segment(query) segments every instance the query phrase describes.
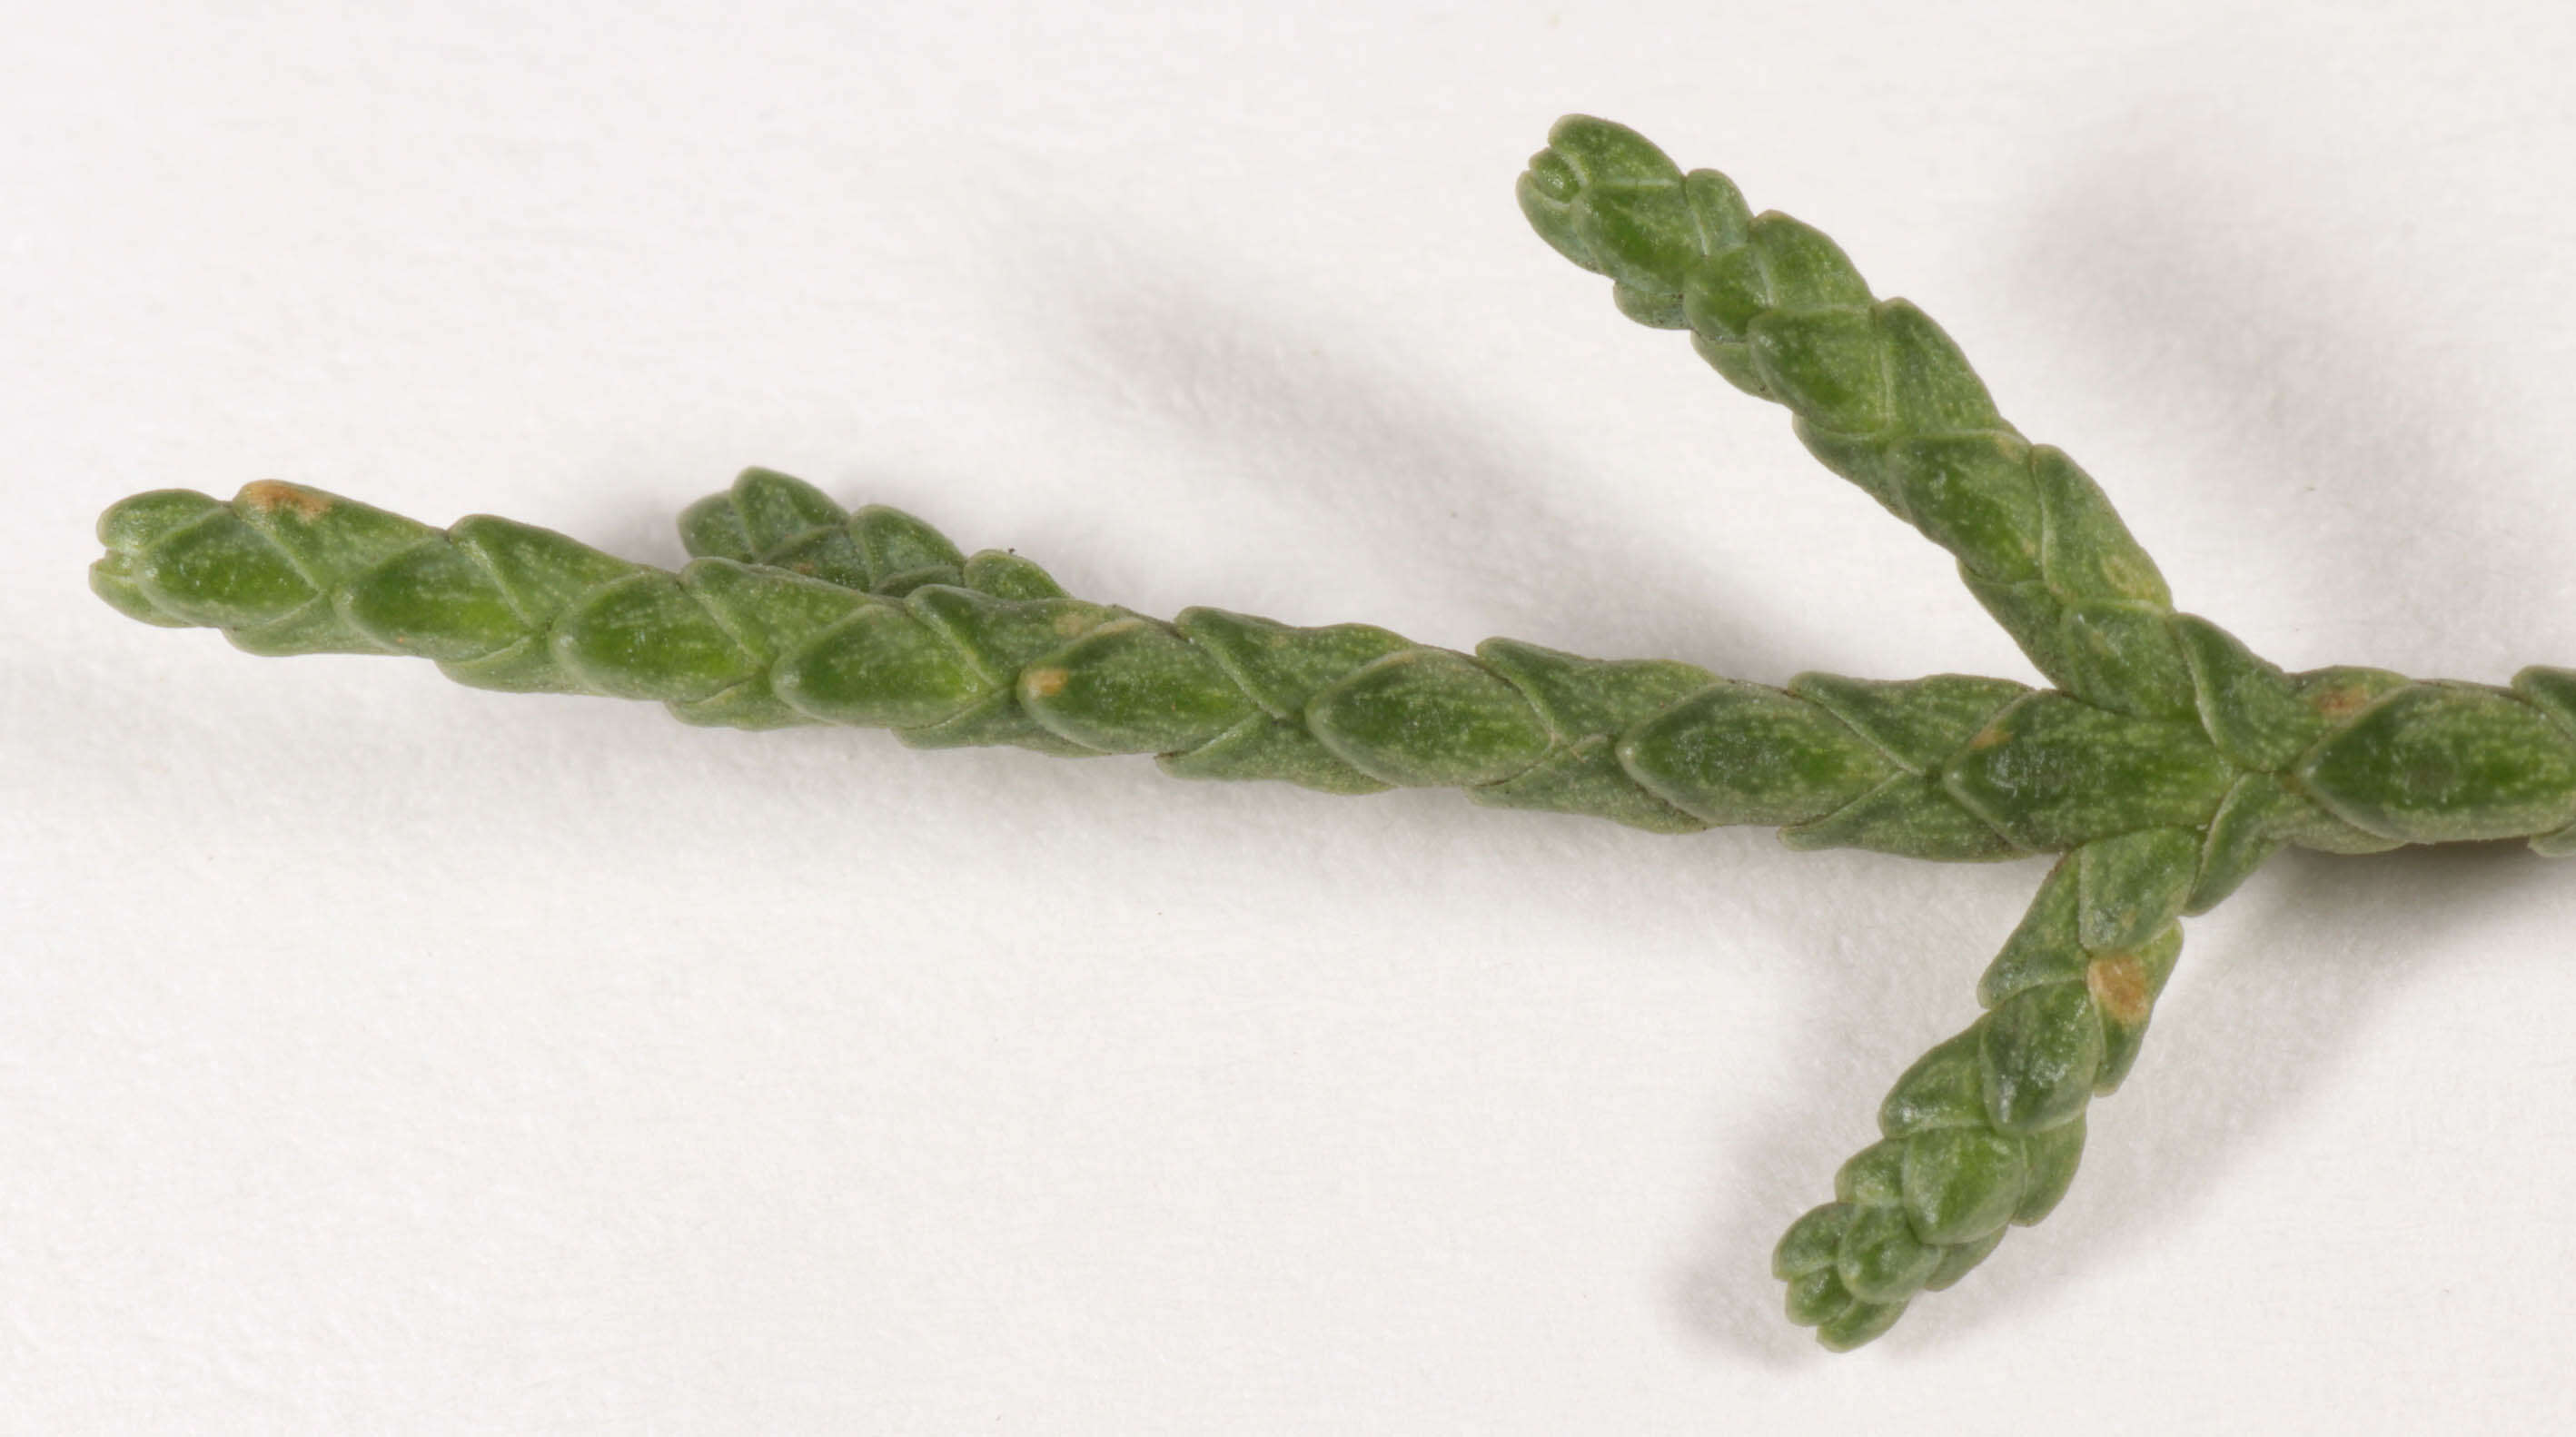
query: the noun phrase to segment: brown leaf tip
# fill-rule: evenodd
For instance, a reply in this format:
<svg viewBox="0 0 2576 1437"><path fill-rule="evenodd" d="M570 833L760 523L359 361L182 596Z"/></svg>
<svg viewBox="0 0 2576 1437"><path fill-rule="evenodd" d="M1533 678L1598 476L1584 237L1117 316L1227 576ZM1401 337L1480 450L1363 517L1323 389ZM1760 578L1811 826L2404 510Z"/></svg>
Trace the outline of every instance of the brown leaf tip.
<svg viewBox="0 0 2576 1437"><path fill-rule="evenodd" d="M2321 716L2331 720L2338 720L2349 717L2369 705L2372 696L2368 688L2359 683L2344 683L2330 686L2313 695L2310 700L2313 710Z"/></svg>
<svg viewBox="0 0 2576 1437"><path fill-rule="evenodd" d="M319 517L331 507L331 497L319 492L276 480L259 480L245 485L237 496L236 503L262 514L271 514L283 508L308 521Z"/></svg>

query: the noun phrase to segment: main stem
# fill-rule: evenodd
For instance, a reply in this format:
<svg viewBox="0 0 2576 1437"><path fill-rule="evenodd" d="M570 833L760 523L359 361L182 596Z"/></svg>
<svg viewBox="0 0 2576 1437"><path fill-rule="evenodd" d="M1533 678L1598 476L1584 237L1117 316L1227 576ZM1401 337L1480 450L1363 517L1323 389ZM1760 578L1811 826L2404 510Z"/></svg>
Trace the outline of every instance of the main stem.
<svg viewBox="0 0 2576 1437"><path fill-rule="evenodd" d="M920 521L880 508L845 516L798 480L752 470L720 505L695 507L683 528L703 556L675 573L618 559L551 532L483 515L440 531L337 496L267 481L227 503L181 490L139 495L108 511L94 584L113 604L152 623L215 626L253 653L359 652L424 656L469 685L660 700L686 721L758 728L821 722L887 727L918 747L1008 743L1057 754L1149 753L1181 777L1279 779L1330 792L1455 785L1482 803L1587 814L1666 833L1731 823L1779 826L1796 846L1857 846L1938 859L1993 859L2033 850L1980 811L1969 741L2030 692L2011 681L1947 676L1890 684L1805 674L1785 690L1730 680L1680 662L1591 660L1501 638L1466 654L1420 645L1372 625L1301 628L1209 607L1167 623L1064 595L1035 564L989 551L967 559Z"/></svg>

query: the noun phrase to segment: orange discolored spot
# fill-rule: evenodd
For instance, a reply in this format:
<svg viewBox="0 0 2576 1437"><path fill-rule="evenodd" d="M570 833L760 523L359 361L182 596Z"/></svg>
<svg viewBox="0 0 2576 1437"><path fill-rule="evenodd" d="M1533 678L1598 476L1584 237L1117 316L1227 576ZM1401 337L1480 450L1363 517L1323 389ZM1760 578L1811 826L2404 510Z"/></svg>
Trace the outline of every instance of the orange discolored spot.
<svg viewBox="0 0 2576 1437"><path fill-rule="evenodd" d="M2310 703L2316 712L2329 719L2340 719L2352 715L2368 705L2370 695L2366 689L2356 683L2330 686L2311 697Z"/></svg>
<svg viewBox="0 0 2576 1437"><path fill-rule="evenodd" d="M2087 965L2085 977L2089 994L2107 1019L2124 1027L2135 1027L2145 1023L2151 1012L2152 998L2144 965L2133 954L2117 953L2095 958Z"/></svg>
<svg viewBox="0 0 2576 1437"><path fill-rule="evenodd" d="M1991 748L2004 741L2006 734L2000 726L1989 726L1976 733L1968 742L1968 748L1972 750L1983 750Z"/></svg>
<svg viewBox="0 0 2576 1437"><path fill-rule="evenodd" d="M236 502L264 514L286 509L307 520L317 518L332 506L328 495L276 480L259 480L246 485L239 491Z"/></svg>
<svg viewBox="0 0 2576 1437"><path fill-rule="evenodd" d="M1052 697L1063 689L1069 677L1068 671L1061 667L1050 666L1029 669L1022 676L1021 682L1025 692L1037 698Z"/></svg>
<svg viewBox="0 0 2576 1437"><path fill-rule="evenodd" d="M1089 617L1076 611L1067 611L1055 617L1052 627L1058 635L1068 638L1077 637L1089 626Z"/></svg>

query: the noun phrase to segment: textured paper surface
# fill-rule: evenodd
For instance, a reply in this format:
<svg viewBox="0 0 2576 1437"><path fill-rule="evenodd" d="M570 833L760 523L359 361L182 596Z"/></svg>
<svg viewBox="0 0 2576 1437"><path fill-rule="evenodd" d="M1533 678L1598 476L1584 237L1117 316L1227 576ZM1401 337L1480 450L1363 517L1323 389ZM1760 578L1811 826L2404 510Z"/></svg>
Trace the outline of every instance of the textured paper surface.
<svg viewBox="0 0 2576 1437"><path fill-rule="evenodd" d="M2576 22L2535 6L2145 4L2104 16L1986 4L1378 7L1334 13L912 7L110 7L21 19L0 62L0 416L12 534L0 576L0 1427L13 1431L1593 1432L2534 1430L2568 1422L2576 1065L2562 1039L2576 870L2513 850L2282 861L2205 921L2065 1206L1864 1355L1828 1360L1778 1317L1768 1247L1860 1143L1893 1076L1973 1015L1972 984L2042 871L1786 852L1759 830L1671 840L1416 792L1359 800L1164 780L1142 761L905 751L881 734L693 732L648 706L474 693L390 659L263 660L119 619L81 589L95 512L129 490L291 478L440 523L498 511L665 563L677 508L759 462L1039 559L1081 594L1159 613L1202 602L1309 623L1361 618L1455 648L1496 632L1600 656L1675 656L1741 678L2028 671L1930 546L1805 459L1780 412L1737 395L1526 232L1510 183L1560 112L1611 115L1839 238L1880 291L1911 296L1956 335L2025 433L2069 448L2107 487L2189 607L2293 668L2348 661L2497 683L2523 662L2576 662L2570 53Z"/></svg>

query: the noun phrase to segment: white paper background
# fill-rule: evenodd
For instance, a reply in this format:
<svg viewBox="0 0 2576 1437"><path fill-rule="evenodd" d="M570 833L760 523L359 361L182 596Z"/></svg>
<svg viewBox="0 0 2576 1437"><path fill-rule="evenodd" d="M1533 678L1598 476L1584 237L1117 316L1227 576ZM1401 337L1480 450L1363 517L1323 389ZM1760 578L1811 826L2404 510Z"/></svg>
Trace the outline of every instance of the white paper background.
<svg viewBox="0 0 2576 1437"><path fill-rule="evenodd" d="M119 619L82 590L95 512L129 490L292 478L432 520L498 511L670 563L670 513L757 461L1040 559L1080 593L1160 613L1203 602L1309 623L1361 618L1457 648L1494 632L1599 655L1670 655L1743 677L2029 671L1931 548L1800 453L1780 412L1738 396L1528 234L1509 188L1556 114L1606 113L1822 228L1958 336L2025 432L2067 445L2108 487L2181 596L2290 667L2354 661L2496 683L2525 661L2574 661L2575 20L2542 5L1914 4L1383 6L1337 13L1166 7L108 6L17 14L0 57L0 421L11 532L0 580L0 1427L10 1431L1610 1432L2535 1430L2570 1421L2576 871L2512 850L2282 860L2193 933L2134 1082L2106 1105L2068 1203L1864 1355L1828 1359L1779 1319L1767 1249L1860 1142L1887 1082L1972 1013L1971 985L2041 871L1785 852L1759 830L1675 840L1412 792L1361 800L1163 780L1144 762L906 751L879 734L693 732L647 706L483 694L394 661L265 661Z"/></svg>

